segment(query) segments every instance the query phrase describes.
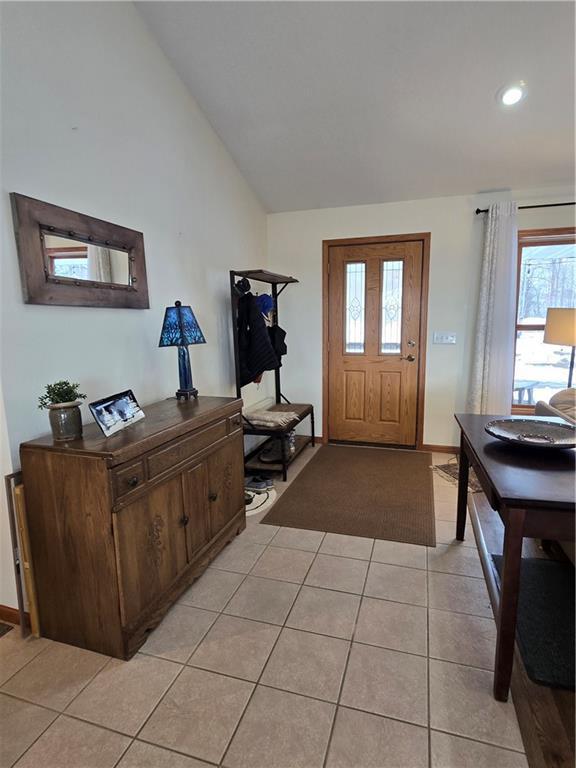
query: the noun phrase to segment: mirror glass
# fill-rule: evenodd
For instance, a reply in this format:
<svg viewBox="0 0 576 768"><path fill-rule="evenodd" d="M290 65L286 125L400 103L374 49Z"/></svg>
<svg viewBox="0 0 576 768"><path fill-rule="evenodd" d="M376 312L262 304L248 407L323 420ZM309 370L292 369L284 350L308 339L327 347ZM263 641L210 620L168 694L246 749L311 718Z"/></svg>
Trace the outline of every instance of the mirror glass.
<svg viewBox="0 0 576 768"><path fill-rule="evenodd" d="M50 276L55 277L122 285L130 285L130 264L128 252L48 233L43 231L43 244L46 262Z"/></svg>

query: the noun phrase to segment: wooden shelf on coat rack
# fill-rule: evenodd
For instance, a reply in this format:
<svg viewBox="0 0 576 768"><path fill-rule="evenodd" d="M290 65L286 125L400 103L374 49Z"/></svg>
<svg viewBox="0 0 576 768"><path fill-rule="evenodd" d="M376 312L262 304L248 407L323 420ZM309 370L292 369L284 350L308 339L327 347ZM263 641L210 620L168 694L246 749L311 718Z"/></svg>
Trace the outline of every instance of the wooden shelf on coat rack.
<svg viewBox="0 0 576 768"><path fill-rule="evenodd" d="M249 419L243 414L243 424L244 434L267 436L269 439L245 455L245 470L254 474L281 471L284 481L287 477L287 468L307 444L315 445L314 410L312 404L292 404L282 392L281 385L280 367L274 370L275 388L275 404L268 410L275 411L288 411L293 410L298 413L299 419L282 428L274 427L259 427L250 423ZM274 303L272 325L278 325L278 298L288 285L300 282L296 278L271 272L261 269L230 271L230 284L236 390L237 396L241 398L240 365L238 334L238 301L240 296L236 288L236 281L242 279L268 284ZM289 454L286 448L286 437L305 417L310 417L311 436L298 436L295 453ZM280 462L266 464L258 460L258 456L269 442L280 437L282 449L282 457Z"/></svg>

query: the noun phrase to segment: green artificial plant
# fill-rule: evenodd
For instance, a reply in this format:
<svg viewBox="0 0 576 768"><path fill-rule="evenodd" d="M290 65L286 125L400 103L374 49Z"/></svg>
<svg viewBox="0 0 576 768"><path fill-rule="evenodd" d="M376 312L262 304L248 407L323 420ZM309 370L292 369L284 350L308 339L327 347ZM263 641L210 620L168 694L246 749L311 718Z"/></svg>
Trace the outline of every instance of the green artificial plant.
<svg viewBox="0 0 576 768"><path fill-rule="evenodd" d="M46 392L39 399L39 409L48 409L50 405L62 403L73 402L82 399L86 399L86 395L78 392L80 384L71 382L64 380L58 381L53 384L48 384L45 388Z"/></svg>

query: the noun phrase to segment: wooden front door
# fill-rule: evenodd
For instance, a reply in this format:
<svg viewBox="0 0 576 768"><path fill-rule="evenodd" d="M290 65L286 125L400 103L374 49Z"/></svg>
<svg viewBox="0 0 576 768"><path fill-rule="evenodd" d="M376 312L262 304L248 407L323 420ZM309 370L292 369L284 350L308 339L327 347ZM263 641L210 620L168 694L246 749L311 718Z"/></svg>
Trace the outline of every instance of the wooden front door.
<svg viewBox="0 0 576 768"><path fill-rule="evenodd" d="M428 234L356 241L331 241L325 244L327 267L327 334L328 381L327 392L328 404L327 425L328 439L415 447L421 440L422 398L425 332L424 327L427 284Z"/></svg>

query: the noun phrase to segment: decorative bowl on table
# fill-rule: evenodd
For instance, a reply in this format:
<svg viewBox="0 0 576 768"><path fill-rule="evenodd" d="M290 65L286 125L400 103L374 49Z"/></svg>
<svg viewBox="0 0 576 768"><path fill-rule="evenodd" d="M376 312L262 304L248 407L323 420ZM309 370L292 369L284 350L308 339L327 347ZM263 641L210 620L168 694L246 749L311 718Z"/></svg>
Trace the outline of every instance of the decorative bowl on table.
<svg viewBox="0 0 576 768"><path fill-rule="evenodd" d="M568 423L561 423L544 419L528 418L508 418L490 421L485 426L485 431L492 436L504 441L517 445L553 449L568 449L576 447L576 427Z"/></svg>

